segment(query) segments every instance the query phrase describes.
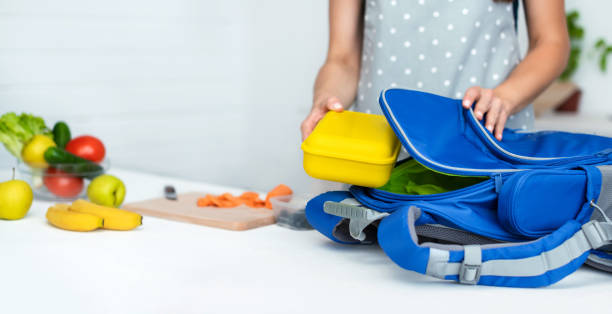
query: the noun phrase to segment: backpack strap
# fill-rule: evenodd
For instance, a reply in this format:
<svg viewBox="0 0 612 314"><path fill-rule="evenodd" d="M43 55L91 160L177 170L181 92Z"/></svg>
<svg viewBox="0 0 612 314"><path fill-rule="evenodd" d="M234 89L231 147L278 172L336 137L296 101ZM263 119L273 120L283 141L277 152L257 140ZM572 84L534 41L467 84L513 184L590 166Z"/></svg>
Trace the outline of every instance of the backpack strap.
<svg viewBox="0 0 612 314"><path fill-rule="evenodd" d="M546 286L558 281L572 273L582 265L593 250L612 244L612 223L592 220L583 225L573 220L569 221L556 231L535 241L477 245L452 245L433 243L418 243L416 228L422 210L414 206L399 209L381 221L378 230L378 240L381 247L390 258L401 267L438 278L457 281L466 284L477 284L499 286L528 287Z"/></svg>

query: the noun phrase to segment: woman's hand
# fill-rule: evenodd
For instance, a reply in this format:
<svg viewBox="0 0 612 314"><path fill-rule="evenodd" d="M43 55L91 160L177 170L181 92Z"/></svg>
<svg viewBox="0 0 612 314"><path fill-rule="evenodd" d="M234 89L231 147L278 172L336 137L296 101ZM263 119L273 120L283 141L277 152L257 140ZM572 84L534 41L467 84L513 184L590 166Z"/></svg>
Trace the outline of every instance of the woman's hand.
<svg viewBox="0 0 612 314"><path fill-rule="evenodd" d="M528 28L529 48L525 57L503 82L492 90L479 87L472 87L467 90L463 99L463 106L468 109L475 103L473 110L477 118L481 121L486 112L485 126L498 140L502 139L503 129L509 116L519 111L531 102L553 81L558 77L566 66L570 49L570 45L566 23L564 4L563 0L538 1L533 0L523 1Z"/></svg>
<svg viewBox="0 0 612 314"><path fill-rule="evenodd" d="M516 108L511 102L500 95L496 94L495 90L483 88L478 86L473 86L466 90L462 103L463 107L467 109L471 107L475 103L473 110L475 115L478 120L482 120L486 112L486 117L485 126L497 139L501 141L504 128L508 117L513 113Z"/></svg>
<svg viewBox="0 0 612 314"><path fill-rule="evenodd" d="M320 101L313 104L312 110L302 123L301 125L302 141L306 139L310 134L318 123L328 111L342 112L344 108L340 101L337 97L325 97Z"/></svg>
<svg viewBox="0 0 612 314"><path fill-rule="evenodd" d="M302 140L306 139L326 113L331 110L340 112L349 107L357 95L361 55L361 45L363 41L363 2L351 0L329 0L329 46L326 61L320 69L315 82L312 110L301 125Z"/></svg>

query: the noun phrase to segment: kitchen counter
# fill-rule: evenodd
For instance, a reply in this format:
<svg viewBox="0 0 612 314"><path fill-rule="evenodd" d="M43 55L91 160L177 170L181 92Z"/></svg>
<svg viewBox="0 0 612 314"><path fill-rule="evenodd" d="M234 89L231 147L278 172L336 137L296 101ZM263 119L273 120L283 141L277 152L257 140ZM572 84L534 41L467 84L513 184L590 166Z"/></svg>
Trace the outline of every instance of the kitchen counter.
<svg viewBox="0 0 612 314"><path fill-rule="evenodd" d="M557 130L570 132L574 132L599 135L603 136L612 137L612 117L604 114L584 113L575 114L575 113L551 112L539 117L535 121L535 130Z"/></svg>
<svg viewBox="0 0 612 314"><path fill-rule="evenodd" d="M239 232L223 230L147 217L141 227L135 231L121 232L104 230L88 233L64 231L50 226L44 217L49 202L35 201L28 215L20 221L0 221L0 313L12 314L26 313L241 313L388 313L400 311L404 313L442 312L451 313L516 313L525 308L528 312L555 313L598 312L608 307L612 284L612 276L585 267L555 285L541 289L525 289L466 286L429 278L398 268L377 246L346 246L333 243L314 231L294 231L274 226ZM165 184L173 184L178 191L241 192L235 189L116 169L112 173L123 179L128 189L126 203L158 196ZM9 178L9 169L0 170L0 177Z"/></svg>

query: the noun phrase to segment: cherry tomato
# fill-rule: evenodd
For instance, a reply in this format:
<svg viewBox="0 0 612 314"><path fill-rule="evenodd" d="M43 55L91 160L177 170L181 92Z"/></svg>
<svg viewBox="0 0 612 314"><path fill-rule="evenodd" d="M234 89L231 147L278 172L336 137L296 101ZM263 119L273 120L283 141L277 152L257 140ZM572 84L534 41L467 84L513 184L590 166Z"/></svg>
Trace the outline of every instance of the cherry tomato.
<svg viewBox="0 0 612 314"><path fill-rule="evenodd" d="M105 155L105 148L102 142L98 139L92 136L85 135L74 138L67 143L65 149L69 152L75 155L88 160L95 162L100 162L104 159Z"/></svg>
<svg viewBox="0 0 612 314"><path fill-rule="evenodd" d="M83 178L73 176L62 171L58 170L54 168L48 168L46 172L43 176L43 182L47 189L55 195L61 197L70 198L75 197L80 194L83 189L84 185Z"/></svg>

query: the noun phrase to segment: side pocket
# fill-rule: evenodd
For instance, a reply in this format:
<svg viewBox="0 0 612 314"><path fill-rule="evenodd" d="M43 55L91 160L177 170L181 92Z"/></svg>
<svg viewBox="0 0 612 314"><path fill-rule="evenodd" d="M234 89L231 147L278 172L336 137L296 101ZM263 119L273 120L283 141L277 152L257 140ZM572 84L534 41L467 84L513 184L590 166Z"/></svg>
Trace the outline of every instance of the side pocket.
<svg viewBox="0 0 612 314"><path fill-rule="evenodd" d="M501 225L509 231L515 234L529 238L537 238L553 232L569 220L575 219L582 210L590 208L586 196L587 179L585 171L581 170L532 170L513 174L503 185L498 201L498 219Z"/></svg>

